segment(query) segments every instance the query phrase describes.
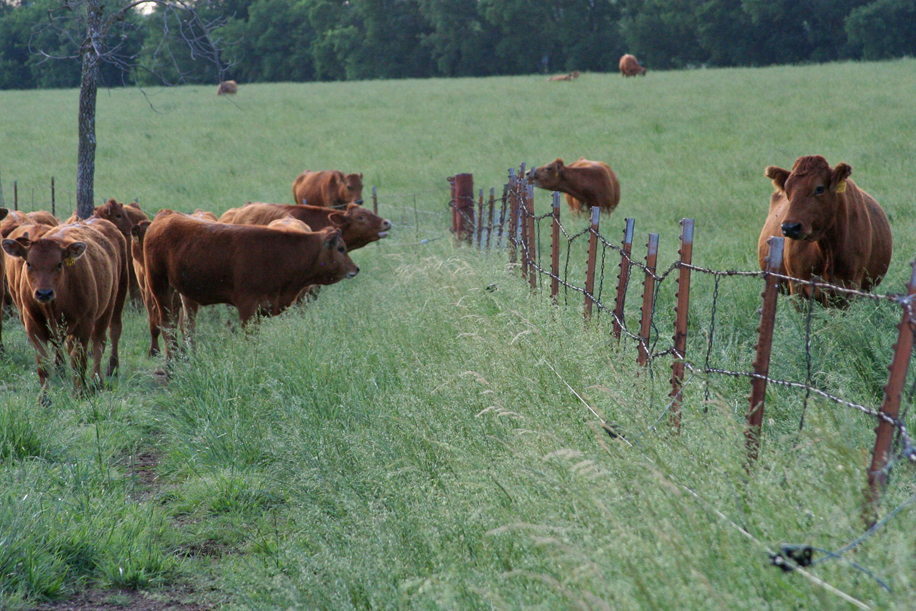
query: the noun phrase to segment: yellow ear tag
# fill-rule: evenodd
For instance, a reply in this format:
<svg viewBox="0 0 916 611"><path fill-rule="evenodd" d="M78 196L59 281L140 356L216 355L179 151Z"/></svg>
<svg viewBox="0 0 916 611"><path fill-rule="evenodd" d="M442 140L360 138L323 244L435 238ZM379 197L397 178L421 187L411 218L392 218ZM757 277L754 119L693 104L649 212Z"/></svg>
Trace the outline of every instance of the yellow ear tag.
<svg viewBox="0 0 916 611"><path fill-rule="evenodd" d="M845 179L839 182L835 191L837 193L844 193L846 190L847 185Z"/></svg>
<svg viewBox="0 0 916 611"><path fill-rule="evenodd" d="M75 261L75 259L71 257L70 257L63 259L64 264L69 267L70 266L74 265Z"/></svg>

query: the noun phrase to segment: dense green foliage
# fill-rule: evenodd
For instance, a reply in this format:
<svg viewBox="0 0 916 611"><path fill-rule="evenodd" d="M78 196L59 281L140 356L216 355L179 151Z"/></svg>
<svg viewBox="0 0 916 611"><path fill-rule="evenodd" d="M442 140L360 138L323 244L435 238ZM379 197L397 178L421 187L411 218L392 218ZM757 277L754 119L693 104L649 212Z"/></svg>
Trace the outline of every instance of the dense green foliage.
<svg viewBox="0 0 916 611"><path fill-rule="evenodd" d="M569 71L615 72L620 54L631 52L652 69L710 66L757 66L855 59L882 59L916 54L916 0L812 0L805 2L762 0L458 0L205 0L194 4L205 20L218 26L213 34L230 69L224 73L183 49L175 12L164 16L159 9L147 14L135 14L108 33L106 45L119 45L119 67L109 66L105 81L110 86L126 80L144 85L178 82L214 82L220 75L243 82L269 82L505 75ZM0 3L0 90L77 86L80 80L77 61L43 61L42 52L57 56L72 56L80 43L76 13L61 13L59 0L22 0ZM118 9L119 1L105 7L107 11ZM163 44L165 31L172 38Z"/></svg>
<svg viewBox="0 0 916 611"><path fill-rule="evenodd" d="M771 567L766 552L792 542L834 551L860 536L866 460L874 443L874 420L848 408L812 397L800 432L803 392L770 386L760 461L747 472L743 437L748 380L714 377L692 377L685 386L682 435L671 435L665 423L670 357L639 369L633 342L613 342L606 315L585 326L575 291L554 308L543 289L532 294L502 251L483 254L449 240L446 176L473 171L477 188L500 187L509 167L584 156L609 162L621 179L622 204L601 229L613 241L627 216L636 219L638 254L649 231L661 233L660 267L674 260L681 217L696 218L695 264L716 269L755 269L756 241L772 188L762 169L814 153L851 164L855 181L887 209L895 239L894 259L880 292L902 291L916 248L914 191L916 59L887 62L663 72L648 80L587 73L573 83L550 83L540 76L252 85L231 99L216 97L211 86L112 90L99 96L97 196L139 201L145 209L224 210L250 200L289 201L292 180L302 169L331 167L363 172L367 186L378 185L381 213L395 221L391 238L352 253L361 275L323 290L318 301L265 321L249 337L228 326L235 314L220 306L202 309L196 348L176 366L168 386L152 373L163 361L146 357L148 331L144 312L128 309L121 346L122 369L107 390L75 397L68 374L52 376L49 408L39 405L34 355L15 316L5 316L0 372L0 607L20 610L88 588L139 589L152 600L185 600L222 609L845 609L837 590L877 610L908 611L916 598L915 505L908 506L854 550L810 568L817 581ZM49 208L49 178L56 177L58 214L69 214L75 180L75 90L0 92L0 168L5 206L16 180L21 209ZM821 388L873 407L879 403L900 314L896 306L861 300L842 311L815 309L811 323L811 376ZM720 284L712 328L713 280L694 275L687 356L701 362L712 334L711 364L744 371L752 360L761 283L733 277ZM782 298L772 375L804 381L806 317ZM883 517L916 494L912 465L898 463L879 510ZM671 278L659 293L656 337L661 348L671 340ZM634 274L626 320L636 320L641 286ZM582 239L572 249L571 279L581 284ZM598 417L618 424L626 439L607 437ZM618 271L610 257L604 271L605 296ZM550 196L538 191L536 212L546 213ZM571 233L586 227L562 211ZM850 561L890 585L890 593Z"/></svg>

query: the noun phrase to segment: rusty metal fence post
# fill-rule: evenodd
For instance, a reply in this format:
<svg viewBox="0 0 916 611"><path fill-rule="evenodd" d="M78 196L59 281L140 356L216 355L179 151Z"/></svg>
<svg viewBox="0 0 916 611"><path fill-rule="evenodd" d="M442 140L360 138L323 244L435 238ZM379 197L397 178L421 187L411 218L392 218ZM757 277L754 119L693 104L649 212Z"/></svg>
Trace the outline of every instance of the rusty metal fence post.
<svg viewBox="0 0 916 611"><path fill-rule="evenodd" d="M487 227L486 250L490 250L491 238L493 231L494 214L495 196L495 188L491 186L490 190L489 205Z"/></svg>
<svg viewBox="0 0 916 611"><path fill-rule="evenodd" d="M14 210L18 211L18 182L14 180Z"/></svg>
<svg viewBox="0 0 916 611"><path fill-rule="evenodd" d="M779 283L779 279L773 275L780 271L783 258L784 238L772 237L767 240L768 248L768 255L766 259L766 270L764 274L765 286L762 296L762 303L756 349L756 357L753 363L753 372L755 376L751 382L750 407L748 414L748 426L745 432L749 462L756 461L759 453L760 439L762 428L767 380L773 339Z"/></svg>
<svg viewBox="0 0 916 611"><path fill-rule="evenodd" d="M584 316L587 321L591 317L594 300L593 292L594 288L597 259L598 232L599 228L600 208L596 206L591 208L590 215L591 222L586 275L585 293Z"/></svg>
<svg viewBox="0 0 916 611"><path fill-rule="evenodd" d="M469 243L473 242L475 216L474 203L473 175L469 173L455 174L455 203L458 223L457 230L457 236L458 242L465 241Z"/></svg>
<svg viewBox="0 0 916 611"><path fill-rule="evenodd" d="M672 424L679 433L681 421L680 407L682 400L681 396L685 366L689 305L690 283L693 241L694 233L694 223L693 219L686 218L681 221L682 226L679 273L677 284L675 315L674 355L671 380L672 390L669 396L672 397L670 416Z"/></svg>
<svg viewBox="0 0 916 611"><path fill-rule="evenodd" d="M373 211L376 214L378 214L378 206L377 187L373 185L372 189Z"/></svg>
<svg viewBox="0 0 916 611"><path fill-rule="evenodd" d="M655 274L657 263L657 257L659 234L650 233L647 245L647 255L640 329L637 363L642 366L648 365L649 357L649 344L654 304Z"/></svg>
<svg viewBox="0 0 916 611"><path fill-rule="evenodd" d="M500 220L497 238L497 247L506 248L505 231L504 227L507 227L507 208L509 200L509 186L508 183L504 185L504 189L500 207ZM514 257L509 260L514 264Z"/></svg>
<svg viewBox="0 0 916 611"><path fill-rule="evenodd" d="M532 290L537 288L538 275L536 266L538 261L537 254L538 247L537 238L536 223L534 205L534 187L531 176L528 176L526 188L526 197L528 220L528 224L527 232L528 236L527 249L527 254L529 261L529 283Z"/></svg>
<svg viewBox="0 0 916 611"><path fill-rule="evenodd" d="M55 180L53 176L51 178L51 208L52 216L56 216L56 208L55 185Z"/></svg>
<svg viewBox="0 0 916 611"><path fill-rule="evenodd" d="M479 188L478 212L476 222L476 242L478 249L482 248L483 225L485 216L484 211L484 190Z"/></svg>
<svg viewBox="0 0 916 611"><path fill-rule="evenodd" d="M514 168L510 168L509 172L508 195L509 219L507 227L510 250L510 263L514 265L517 261L517 251L518 247L517 238L518 202L518 195L516 186L517 180Z"/></svg>
<svg viewBox="0 0 916 611"><path fill-rule="evenodd" d="M625 224L624 239L622 244L621 253L620 271L618 275L618 284L615 304L613 326L613 333L618 340L620 339L623 326L626 291L629 280L631 261L630 257L632 249L632 244L635 220L631 218L625 218Z"/></svg>
<svg viewBox="0 0 916 611"><path fill-rule="evenodd" d="M450 186L450 197L449 206L451 210L452 223L451 232L457 236L458 226L457 213L456 196L455 177L451 176L447 178Z"/></svg>
<svg viewBox="0 0 916 611"><path fill-rule="evenodd" d="M560 196L559 192L553 192L552 197L552 229L551 252L551 271L552 275L551 284L551 296L555 306L558 302L560 253L559 245L560 237Z"/></svg>
<svg viewBox="0 0 916 611"><path fill-rule="evenodd" d="M865 492L865 506L863 510L863 518L869 528L875 523L879 498L886 484L887 475L886 471L894 433L896 427L890 422L898 419L907 372L913 349L916 322L913 318L913 307L909 301L903 305L903 317L898 327L899 333L892 361L889 367L889 378L884 390L884 400L879 412L886 417L879 420L876 430L876 440L871 464L867 472L868 488ZM908 296L916 295L916 260L911 264L912 268L911 278L908 285Z"/></svg>

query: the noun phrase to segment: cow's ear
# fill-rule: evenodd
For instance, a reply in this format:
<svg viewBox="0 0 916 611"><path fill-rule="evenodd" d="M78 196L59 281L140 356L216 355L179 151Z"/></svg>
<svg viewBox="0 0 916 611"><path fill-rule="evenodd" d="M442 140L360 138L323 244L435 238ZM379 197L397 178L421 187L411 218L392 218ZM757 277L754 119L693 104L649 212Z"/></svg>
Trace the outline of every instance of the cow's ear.
<svg viewBox="0 0 916 611"><path fill-rule="evenodd" d="M846 191L846 180L851 174L851 167L846 163L840 163L833 169L830 184L830 189L837 193L842 193Z"/></svg>
<svg viewBox="0 0 916 611"><path fill-rule="evenodd" d="M63 249L62 256L63 260L66 265L71 265L86 252L87 246L85 242L74 242Z"/></svg>
<svg viewBox="0 0 916 611"><path fill-rule="evenodd" d="M785 183L790 174L788 170L775 166L768 166L765 171L764 175L772 180L774 187L780 191L785 192Z"/></svg>
<svg viewBox="0 0 916 611"><path fill-rule="evenodd" d="M131 229L131 236L133 240L139 243L145 234L147 229L151 223L150 221L141 221L141 223L134 225Z"/></svg>
<svg viewBox="0 0 916 611"><path fill-rule="evenodd" d="M340 240L341 232L337 229L333 229L325 238L325 247L331 249L336 248L339 240Z"/></svg>
<svg viewBox="0 0 916 611"><path fill-rule="evenodd" d="M329 221L336 227L341 228L347 227L350 224L351 220L344 212L338 211L333 211L328 216Z"/></svg>
<svg viewBox="0 0 916 611"><path fill-rule="evenodd" d="M28 251L28 246L14 239L4 239L2 243L3 250L11 257L17 257L25 259Z"/></svg>
<svg viewBox="0 0 916 611"><path fill-rule="evenodd" d="M9 209L5 208L0 208L0 220L4 219L9 213Z"/></svg>

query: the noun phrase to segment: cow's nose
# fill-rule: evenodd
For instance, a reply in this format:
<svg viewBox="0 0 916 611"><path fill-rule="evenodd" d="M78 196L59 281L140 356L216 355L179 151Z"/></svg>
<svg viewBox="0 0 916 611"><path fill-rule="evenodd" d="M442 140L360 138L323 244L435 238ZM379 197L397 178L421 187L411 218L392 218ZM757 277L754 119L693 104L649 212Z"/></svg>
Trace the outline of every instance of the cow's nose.
<svg viewBox="0 0 916 611"><path fill-rule="evenodd" d="M781 227L783 235L791 239L796 239L800 236L802 231L802 227L801 223L783 223Z"/></svg>
<svg viewBox="0 0 916 611"><path fill-rule="evenodd" d="M48 303L54 299L54 291L50 289L39 289L35 291L35 296L36 300L42 303Z"/></svg>
<svg viewBox="0 0 916 611"><path fill-rule="evenodd" d="M390 220L386 219L383 219L382 224L382 226L383 230L387 230L391 228L392 224Z"/></svg>
<svg viewBox="0 0 916 611"><path fill-rule="evenodd" d="M349 272L347 275L348 278L353 278L360 272L359 267L357 267L356 266L355 271Z"/></svg>

